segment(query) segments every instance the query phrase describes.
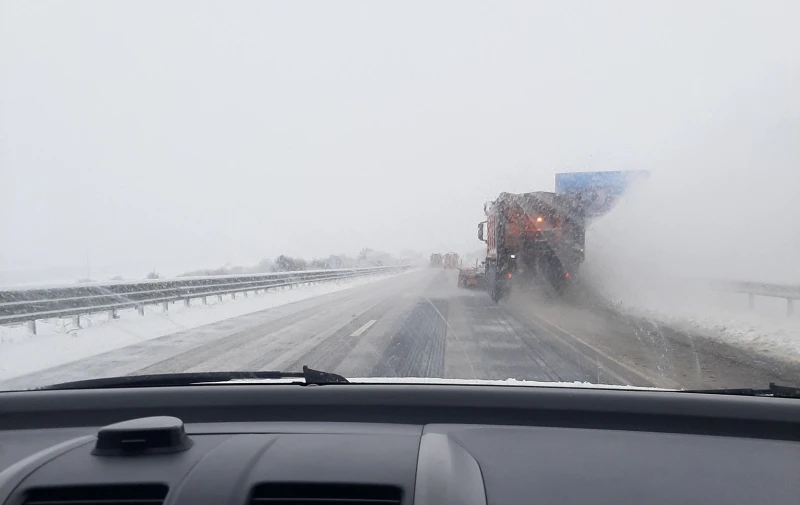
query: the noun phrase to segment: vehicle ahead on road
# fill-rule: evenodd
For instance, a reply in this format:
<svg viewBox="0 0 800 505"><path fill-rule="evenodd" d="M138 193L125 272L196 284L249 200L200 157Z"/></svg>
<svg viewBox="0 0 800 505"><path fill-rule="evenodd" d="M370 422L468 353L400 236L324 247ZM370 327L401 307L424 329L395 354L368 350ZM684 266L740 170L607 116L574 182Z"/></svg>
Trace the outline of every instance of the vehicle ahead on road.
<svg viewBox="0 0 800 505"><path fill-rule="evenodd" d="M443 258L441 254L437 253L434 253L430 255L430 257L429 266L433 268L441 268L443 265Z"/></svg>
<svg viewBox="0 0 800 505"><path fill-rule="evenodd" d="M483 284L485 279L483 265L479 265L476 259L476 265L469 267L462 267L458 269L459 273L457 283L458 287L465 288L484 288Z"/></svg>
<svg viewBox="0 0 800 505"><path fill-rule="evenodd" d="M457 253L453 252L445 253L444 260L444 268L449 269L457 269L459 266L459 257Z"/></svg>
<svg viewBox="0 0 800 505"><path fill-rule="evenodd" d="M497 199L484 205L486 220L478 224L478 238L487 244L485 271L486 285L492 300L497 301L507 296L513 283L530 284L544 281L562 295L577 280L581 264L585 257L585 237L588 220L607 213L635 180L645 176L647 172L600 172L555 174L555 192L542 191L518 194L501 193Z"/></svg>

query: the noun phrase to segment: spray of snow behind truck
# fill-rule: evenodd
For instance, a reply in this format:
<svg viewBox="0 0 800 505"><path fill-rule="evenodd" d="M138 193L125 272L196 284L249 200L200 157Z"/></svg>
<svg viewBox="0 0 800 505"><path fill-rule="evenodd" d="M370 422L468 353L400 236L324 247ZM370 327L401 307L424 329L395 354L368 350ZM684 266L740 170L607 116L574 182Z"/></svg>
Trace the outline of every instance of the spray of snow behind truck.
<svg viewBox="0 0 800 505"><path fill-rule="evenodd" d="M528 283L545 281L562 294L574 284L585 256L585 231L588 220L608 212L633 181L647 172L631 172L592 172L556 174L555 192L536 192L517 194L501 193L497 199L484 205L486 220L478 225L478 238L487 243L485 270L486 287L495 302L508 295L513 283Z"/></svg>

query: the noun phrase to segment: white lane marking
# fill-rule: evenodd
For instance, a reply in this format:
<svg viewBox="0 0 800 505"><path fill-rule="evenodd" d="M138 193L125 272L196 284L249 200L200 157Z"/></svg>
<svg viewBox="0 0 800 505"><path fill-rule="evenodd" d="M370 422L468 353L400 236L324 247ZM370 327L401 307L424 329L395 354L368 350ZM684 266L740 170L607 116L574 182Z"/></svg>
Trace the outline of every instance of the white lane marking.
<svg viewBox="0 0 800 505"><path fill-rule="evenodd" d="M655 384L656 382L654 379L623 362L611 356L594 346L558 325L537 314L536 318L556 329L571 337L583 345L594 351L597 355L601 356L610 361L645 380ZM568 342L561 338L551 330L551 334L557 338L577 352L585 355L585 353L581 352ZM619 380L624 383L625 379L613 371L606 369L606 371L613 375ZM679 386L673 381L671 381L676 389Z"/></svg>
<svg viewBox="0 0 800 505"><path fill-rule="evenodd" d="M353 337L357 337L364 333L366 331L373 325L378 321L375 320L370 320L361 327L355 331L349 336Z"/></svg>

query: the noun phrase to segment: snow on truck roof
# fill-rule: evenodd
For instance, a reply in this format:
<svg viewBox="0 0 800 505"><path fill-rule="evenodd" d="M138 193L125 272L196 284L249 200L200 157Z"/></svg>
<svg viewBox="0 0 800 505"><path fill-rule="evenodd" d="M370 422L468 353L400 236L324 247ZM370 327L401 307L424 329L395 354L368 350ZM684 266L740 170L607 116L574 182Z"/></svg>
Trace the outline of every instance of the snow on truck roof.
<svg viewBox="0 0 800 505"><path fill-rule="evenodd" d="M550 213L571 214L576 216L580 215L580 208L575 205L575 201L571 196L561 195L551 192L540 191L516 194L510 193L502 193L485 209L488 215L491 208L495 206L516 205L520 207L527 213Z"/></svg>

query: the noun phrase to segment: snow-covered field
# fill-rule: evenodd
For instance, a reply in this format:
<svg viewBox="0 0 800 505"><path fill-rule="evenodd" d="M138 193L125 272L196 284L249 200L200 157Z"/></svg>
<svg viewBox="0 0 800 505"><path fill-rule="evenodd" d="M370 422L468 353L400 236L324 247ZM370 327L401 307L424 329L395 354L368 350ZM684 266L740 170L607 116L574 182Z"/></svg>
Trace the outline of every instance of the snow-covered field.
<svg viewBox="0 0 800 505"><path fill-rule="evenodd" d="M31 335L24 324L13 326L0 326L0 381L70 362L166 335L254 312L366 284L398 274L387 274L347 279L308 286L296 286L292 289L271 292L246 298L240 293L234 301L229 295L219 300L215 297L208 297L208 305L201 305L199 300L192 300L192 306L187 307L181 302L171 304L166 314L160 306L147 306L145 316L140 316L135 309L119 311L119 319L111 320L106 313L80 317L81 328L76 327L73 319L56 319L37 322L37 335Z"/></svg>

